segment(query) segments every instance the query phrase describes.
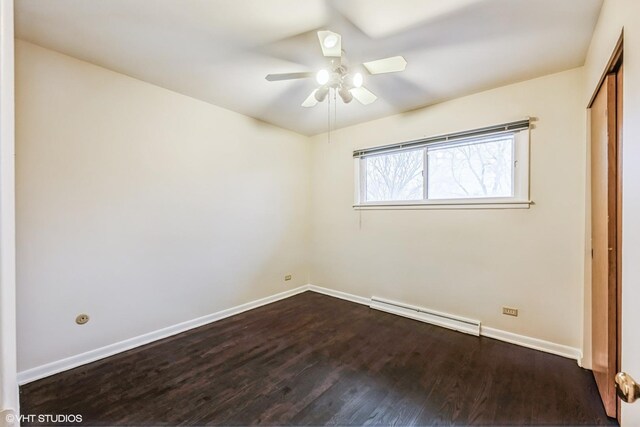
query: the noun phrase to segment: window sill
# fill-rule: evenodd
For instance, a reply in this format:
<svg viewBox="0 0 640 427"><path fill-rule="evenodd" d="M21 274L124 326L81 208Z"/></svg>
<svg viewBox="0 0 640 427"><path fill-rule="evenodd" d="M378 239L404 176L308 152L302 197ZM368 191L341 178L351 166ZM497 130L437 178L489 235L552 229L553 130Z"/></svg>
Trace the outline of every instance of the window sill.
<svg viewBox="0 0 640 427"><path fill-rule="evenodd" d="M512 200L504 201L468 200L466 201L438 201L407 203L381 203L359 204L353 205L354 210L420 210L425 209L448 210L489 209L529 209L533 202L529 200L525 201Z"/></svg>

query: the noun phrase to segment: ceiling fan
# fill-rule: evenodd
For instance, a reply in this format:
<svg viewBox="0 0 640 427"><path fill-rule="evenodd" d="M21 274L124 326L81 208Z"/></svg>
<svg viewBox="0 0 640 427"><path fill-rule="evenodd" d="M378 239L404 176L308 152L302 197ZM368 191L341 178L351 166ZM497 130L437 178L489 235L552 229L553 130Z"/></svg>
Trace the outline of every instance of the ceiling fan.
<svg viewBox="0 0 640 427"><path fill-rule="evenodd" d="M317 82L320 86L311 93L302 104L303 107L313 107L326 99L330 89L334 89L345 103L350 103L354 98L364 105L369 105L376 100L377 96L363 86L364 76L359 72L351 72L346 61L342 47L340 34L330 31L318 31L318 37L323 54L326 58L331 58L328 69L321 69L317 73L309 72L270 74L266 76L266 81L279 81L315 77ZM362 64L368 73L372 75L405 71L407 62L401 55L367 62Z"/></svg>

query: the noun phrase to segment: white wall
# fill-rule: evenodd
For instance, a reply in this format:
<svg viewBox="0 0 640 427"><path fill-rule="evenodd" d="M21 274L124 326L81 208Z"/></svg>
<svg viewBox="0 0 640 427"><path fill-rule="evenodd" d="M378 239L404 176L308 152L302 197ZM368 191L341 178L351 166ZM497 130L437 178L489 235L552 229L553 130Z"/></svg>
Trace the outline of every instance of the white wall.
<svg viewBox="0 0 640 427"><path fill-rule="evenodd" d="M593 93L624 27L624 93L623 120L624 124L623 145L623 164L622 168L623 192L622 281L623 285L622 328L622 368L639 381L640 377L640 316L637 305L640 300L640 224L640 170L637 163L640 158L640 2L636 0L605 0L589 51L585 65L585 85L583 97L584 107ZM640 403L632 405L622 404L622 425L635 426L640 425ZM590 336L590 316L584 331ZM585 293L591 293L588 285Z"/></svg>
<svg viewBox="0 0 640 427"><path fill-rule="evenodd" d="M6 416L18 412L18 389L16 377L16 346L15 263L15 189L14 150L14 45L13 0L3 0L0 4L0 425L10 425Z"/></svg>
<svg viewBox="0 0 640 427"><path fill-rule="evenodd" d="M313 141L311 283L363 296L379 296L481 320L484 325L576 348L582 347L585 148L585 116L582 68L488 91L418 110L335 131L329 144L326 135L315 136ZM353 210L353 150L518 120L528 116L539 118L531 132L531 197L535 204L528 210L381 210L360 212ZM518 318L501 315L501 306L517 307L521 310Z"/></svg>
<svg viewBox="0 0 640 427"><path fill-rule="evenodd" d="M17 41L17 119L18 367L21 371L309 283L307 267L310 147L307 138L226 110L24 42ZM78 313L88 313L92 320L82 327L74 323ZM293 281L284 282L284 274L293 274Z"/></svg>

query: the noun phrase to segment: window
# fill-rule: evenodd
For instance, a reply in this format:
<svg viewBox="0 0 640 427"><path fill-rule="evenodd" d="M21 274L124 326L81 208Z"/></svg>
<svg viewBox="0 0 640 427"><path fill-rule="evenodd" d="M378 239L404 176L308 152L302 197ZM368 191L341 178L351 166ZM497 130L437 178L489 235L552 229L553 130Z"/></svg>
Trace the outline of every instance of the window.
<svg viewBox="0 0 640 427"><path fill-rule="evenodd" d="M529 207L528 182L528 129L469 138L461 138L439 142L421 144L417 142L407 143L409 149L400 145L354 152L356 164L356 208L406 206L442 207L448 205L466 205L470 207Z"/></svg>

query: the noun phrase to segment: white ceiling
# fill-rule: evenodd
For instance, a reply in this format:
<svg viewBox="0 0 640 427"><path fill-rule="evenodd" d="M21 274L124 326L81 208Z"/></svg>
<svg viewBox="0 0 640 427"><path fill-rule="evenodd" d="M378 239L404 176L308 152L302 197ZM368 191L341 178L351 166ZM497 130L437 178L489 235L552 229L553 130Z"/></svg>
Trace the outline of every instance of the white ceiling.
<svg viewBox="0 0 640 427"><path fill-rule="evenodd" d="M353 68L366 61L402 54L409 61L405 73L365 76L365 86L380 97L373 105L363 106L355 102L337 105L337 126L341 127L425 106L447 99L583 65L602 0L94 0L16 0L16 31L19 38L303 134L311 135L327 131L327 102L308 110L299 106L316 86L314 79L268 82L263 78L269 73L317 70L326 65L316 35L318 29L329 29L343 35L343 47Z"/></svg>

